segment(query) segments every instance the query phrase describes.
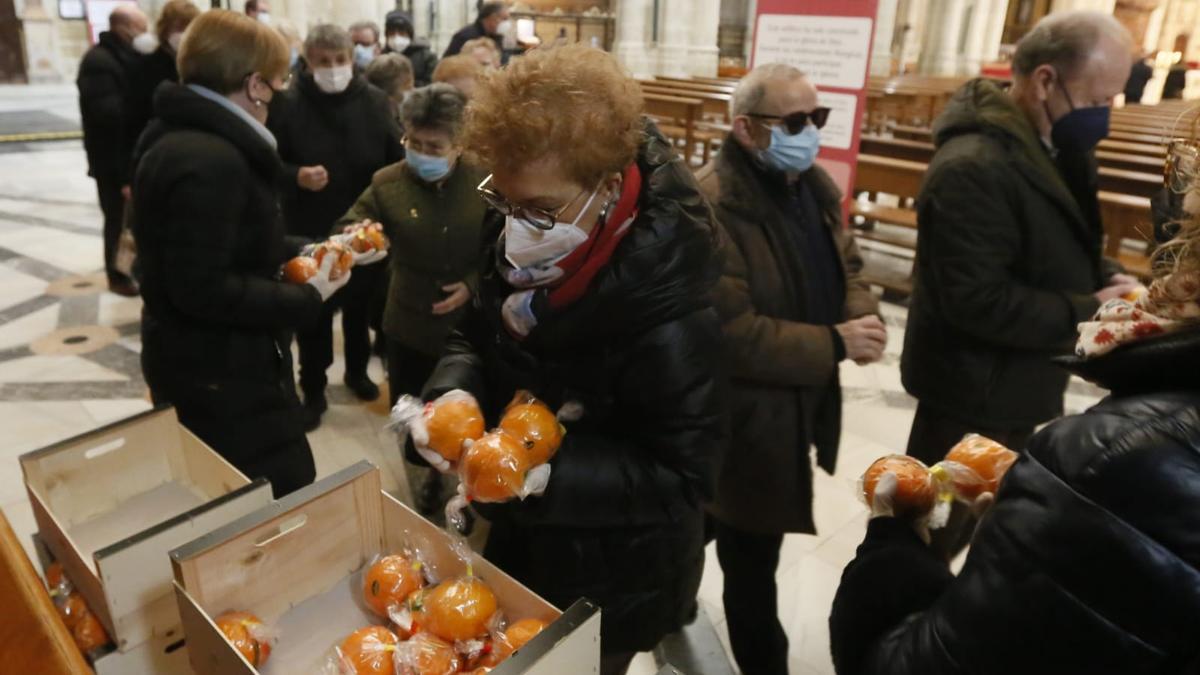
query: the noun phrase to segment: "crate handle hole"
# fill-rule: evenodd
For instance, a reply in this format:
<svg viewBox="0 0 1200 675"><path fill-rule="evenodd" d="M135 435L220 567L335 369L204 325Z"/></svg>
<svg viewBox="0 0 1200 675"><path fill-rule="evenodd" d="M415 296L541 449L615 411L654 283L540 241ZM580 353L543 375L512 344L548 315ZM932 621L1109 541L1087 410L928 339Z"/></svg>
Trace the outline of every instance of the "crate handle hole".
<svg viewBox="0 0 1200 675"><path fill-rule="evenodd" d="M185 646L185 639L181 639L168 645L164 649L164 654L170 654L177 651Z"/></svg>
<svg viewBox="0 0 1200 675"><path fill-rule="evenodd" d="M97 458L110 453L124 446L126 442L124 437L113 440L95 447L88 449L84 454L85 459L90 460Z"/></svg>
<svg viewBox="0 0 1200 675"><path fill-rule="evenodd" d="M256 547L264 547L281 538L303 527L308 521L307 515L301 514L280 523L276 532L265 536L259 539L256 543Z"/></svg>

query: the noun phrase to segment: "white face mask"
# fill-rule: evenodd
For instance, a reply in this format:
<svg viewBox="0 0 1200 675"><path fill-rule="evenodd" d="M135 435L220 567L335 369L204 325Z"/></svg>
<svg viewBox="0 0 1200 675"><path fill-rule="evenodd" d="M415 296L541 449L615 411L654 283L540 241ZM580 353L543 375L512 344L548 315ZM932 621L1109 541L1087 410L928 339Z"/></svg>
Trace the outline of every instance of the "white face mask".
<svg viewBox="0 0 1200 675"><path fill-rule="evenodd" d="M259 12L256 16L258 21L264 24L271 24L271 17L269 13L265 12Z"/></svg>
<svg viewBox="0 0 1200 675"><path fill-rule="evenodd" d="M177 32L169 35L168 38L168 43L172 51L178 52L180 46L183 38L183 32Z"/></svg>
<svg viewBox="0 0 1200 675"><path fill-rule="evenodd" d="M501 35L507 35L512 28L512 24L511 20L506 19L499 23L496 30L496 34Z"/></svg>
<svg viewBox="0 0 1200 675"><path fill-rule="evenodd" d="M347 88L353 77L353 70L350 64L328 68L320 68L313 71L314 81L321 91L328 94L340 93Z"/></svg>
<svg viewBox="0 0 1200 675"><path fill-rule="evenodd" d="M411 43L411 38L401 35L394 35L388 38L388 45L393 51L402 52L406 50Z"/></svg>
<svg viewBox="0 0 1200 675"><path fill-rule="evenodd" d="M551 230L542 230L523 219L510 216L506 218L505 241L505 254L507 261L519 269L552 265L560 261L588 240L589 234L577 226L580 220L589 209L599 191L598 187L593 192L578 215L572 223L556 223Z"/></svg>
<svg viewBox="0 0 1200 675"><path fill-rule="evenodd" d="M159 40L152 32L144 32L134 37L132 41L132 47L139 53L148 55L156 51L159 45Z"/></svg>

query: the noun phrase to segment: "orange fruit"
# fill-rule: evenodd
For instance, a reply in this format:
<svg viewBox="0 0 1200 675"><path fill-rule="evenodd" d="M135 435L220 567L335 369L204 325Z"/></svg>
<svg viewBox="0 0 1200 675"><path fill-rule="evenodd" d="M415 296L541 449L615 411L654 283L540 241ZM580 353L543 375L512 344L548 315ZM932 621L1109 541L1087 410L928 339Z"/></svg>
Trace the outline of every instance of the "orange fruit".
<svg viewBox="0 0 1200 675"><path fill-rule="evenodd" d="M429 447L450 462L458 462L463 451L464 441L469 440L476 441L485 434L485 418L477 402L471 396L453 396L440 399L426 405L424 417L429 437Z"/></svg>
<svg viewBox="0 0 1200 675"><path fill-rule="evenodd" d="M402 605L407 598L424 584L420 563L400 555L390 555L382 558L370 567L364 576L364 598L369 607L379 616L387 618L389 607Z"/></svg>
<svg viewBox="0 0 1200 675"><path fill-rule="evenodd" d="M96 616L89 611L81 617L72 630L72 636L78 648L86 654L103 647L109 643L109 638L105 629Z"/></svg>
<svg viewBox="0 0 1200 675"><path fill-rule="evenodd" d="M458 672L461 665L459 656L451 645L437 637L428 633L422 632L415 635L402 646L404 662L399 671L400 675L452 675Z"/></svg>
<svg viewBox="0 0 1200 675"><path fill-rule="evenodd" d="M445 581L424 594L420 600L421 628L446 641L454 642L484 637L488 632L487 624L498 608L496 597L488 586L477 577L464 577Z"/></svg>
<svg viewBox="0 0 1200 675"><path fill-rule="evenodd" d="M389 630L379 626L370 626L356 631L346 638L340 645L341 656L345 665L352 667L354 675L395 675L394 656L395 647L400 642L396 635Z"/></svg>
<svg viewBox="0 0 1200 675"><path fill-rule="evenodd" d="M230 643L251 665L257 668L265 664L271 652L271 645L269 641L261 638L260 632L264 625L258 617L248 612L230 611L217 617L215 623Z"/></svg>
<svg viewBox="0 0 1200 675"><path fill-rule="evenodd" d="M470 499L491 502L507 501L517 496L524 484L525 475L533 466L529 453L521 442L504 431L497 430L484 435L462 454L459 464L460 478Z"/></svg>
<svg viewBox="0 0 1200 675"><path fill-rule="evenodd" d="M346 274L353 265L353 255L349 248L335 241L326 241L317 246L312 256L319 268L326 255L336 255L330 275L331 280L337 280Z"/></svg>
<svg viewBox="0 0 1200 675"><path fill-rule="evenodd" d="M555 415L545 404L527 392L519 392L509 405L498 427L523 443L530 454L532 466L546 463L558 450L561 445L565 431Z"/></svg>
<svg viewBox="0 0 1200 675"><path fill-rule="evenodd" d="M45 576L47 587L51 592L60 590L65 579L65 573L62 565L58 561L54 562L46 569Z"/></svg>
<svg viewBox="0 0 1200 675"><path fill-rule="evenodd" d="M359 253L364 253L372 251L380 251L387 250L390 245L385 235L382 233L381 228L378 224L372 224L361 228L351 233L349 237L349 246L355 251Z"/></svg>
<svg viewBox="0 0 1200 675"><path fill-rule="evenodd" d="M75 591L71 591L66 597L58 606L59 613L65 625L69 630L73 630L84 616L91 613L82 595Z"/></svg>
<svg viewBox="0 0 1200 675"><path fill-rule="evenodd" d="M504 632L507 641L513 651L519 650L539 633L547 627L546 622L536 619L524 619L509 625Z"/></svg>
<svg viewBox="0 0 1200 675"><path fill-rule="evenodd" d="M894 514L899 517L921 516L931 510L934 505L936 496L935 484L928 468L920 461L912 457L899 455L890 455L875 461L864 474L862 479L864 494L868 505L872 505L876 486L880 478L886 473L895 473L898 482L893 505Z"/></svg>
<svg viewBox="0 0 1200 675"><path fill-rule="evenodd" d="M984 492L995 492L1002 478L1018 457L1017 453L990 439L976 434L970 434L952 448L945 457L945 461L958 463L972 470L983 481L967 480L955 480L955 488L963 498L973 500Z"/></svg>
<svg viewBox="0 0 1200 675"><path fill-rule="evenodd" d="M299 256L293 258L286 263L283 270L283 275L286 280L292 283L299 284L303 284L316 275L319 271L317 261L313 258L305 256Z"/></svg>

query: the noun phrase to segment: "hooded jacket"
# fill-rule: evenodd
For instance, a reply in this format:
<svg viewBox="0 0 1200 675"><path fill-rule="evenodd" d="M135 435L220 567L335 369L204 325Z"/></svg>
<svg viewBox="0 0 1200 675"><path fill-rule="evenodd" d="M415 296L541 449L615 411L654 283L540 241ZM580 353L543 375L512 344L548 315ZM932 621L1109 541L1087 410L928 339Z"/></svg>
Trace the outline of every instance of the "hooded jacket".
<svg viewBox="0 0 1200 675"><path fill-rule="evenodd" d="M874 518L856 557L845 570L830 619L832 653L839 675L1071 673L1108 674L1193 674L1200 670L1200 514L1200 328L1133 343L1094 359L1062 358L1069 370L1113 391L1110 396L1086 412L1057 421L1035 436L1001 483L996 503L980 523L961 574L956 579L903 522L893 518Z"/></svg>
<svg viewBox="0 0 1200 675"><path fill-rule="evenodd" d="M555 409L570 401L583 405L583 419L570 423L544 495L482 509L495 524L487 555L553 603L565 606L585 595L603 607L605 651L649 649L665 634L680 627L692 607L703 566L702 503L711 499L725 433L719 372L719 325L709 297L719 269L716 233L709 208L685 164L652 125L636 161L643 177L637 219L581 300L545 317L522 343L509 336L501 316L501 303L513 292L490 262L482 275L478 305L464 320L427 386L427 400L455 388L473 392L493 423L517 390L528 389ZM492 249L485 259L495 261L499 252ZM548 555L543 565L532 559Z"/></svg>
<svg viewBox="0 0 1200 675"><path fill-rule="evenodd" d="M934 126L936 150L917 201L919 227L914 286L901 365L902 381L907 391L943 415L989 428L1016 429L1031 427L1060 415L1068 374L1050 363L1052 357L1070 352L1078 323L1090 317L1099 306L1092 294L1105 285L1111 271L1100 255L1103 233L1098 222L1076 200L1032 125L1006 92L980 78L961 87Z"/></svg>

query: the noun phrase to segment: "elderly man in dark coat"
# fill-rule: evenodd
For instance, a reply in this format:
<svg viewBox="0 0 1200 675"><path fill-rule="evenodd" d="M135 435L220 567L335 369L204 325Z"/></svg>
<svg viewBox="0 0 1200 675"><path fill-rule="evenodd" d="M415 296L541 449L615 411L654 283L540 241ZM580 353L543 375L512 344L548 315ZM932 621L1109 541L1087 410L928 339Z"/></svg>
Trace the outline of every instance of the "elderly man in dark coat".
<svg viewBox="0 0 1200 675"><path fill-rule="evenodd" d="M716 290L716 306L722 317L732 380L731 422L733 438L710 511L716 518L717 551L725 577L724 601L734 656L745 673L787 673L788 640L777 617L775 575L784 532L813 533L811 446L817 446L817 464L832 474L836 460L842 416L838 364L847 359L863 364L881 359L887 332L877 314L877 301L860 275L862 262L852 236L844 229L840 193L827 173L813 164L829 109L818 107L816 91L800 71L782 64L768 64L751 71L733 95L734 128L714 163L698 177L716 211L726 237L724 275Z"/></svg>

